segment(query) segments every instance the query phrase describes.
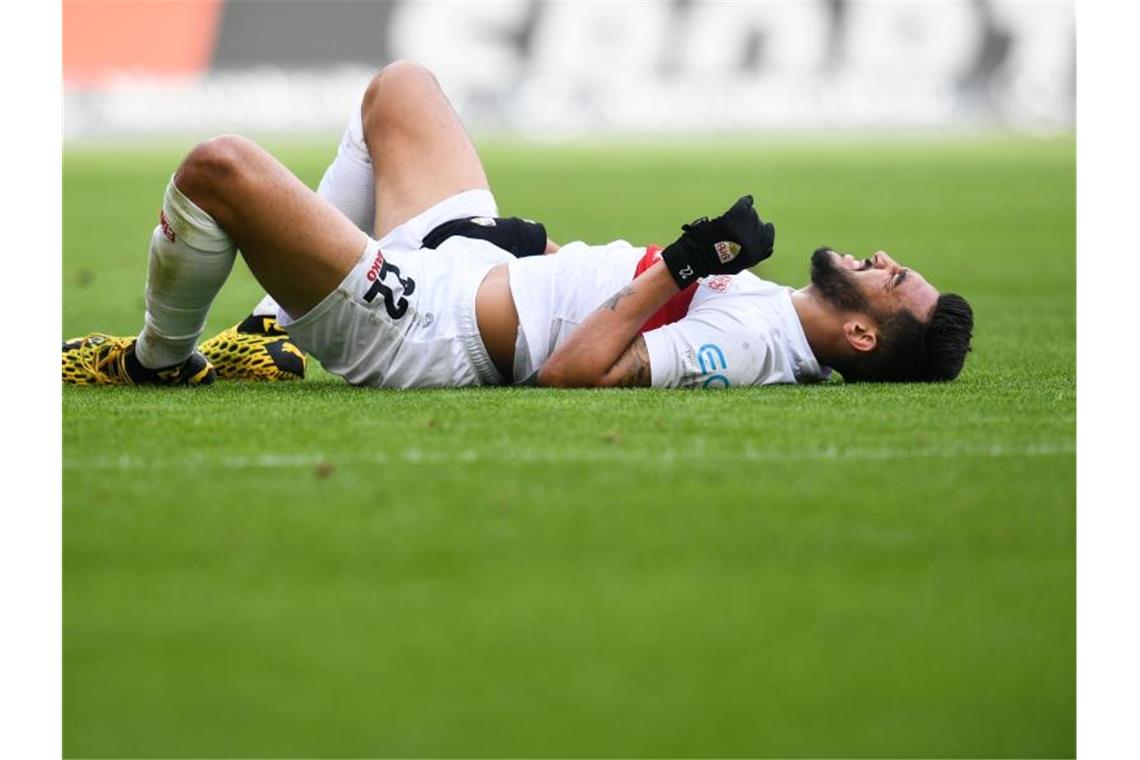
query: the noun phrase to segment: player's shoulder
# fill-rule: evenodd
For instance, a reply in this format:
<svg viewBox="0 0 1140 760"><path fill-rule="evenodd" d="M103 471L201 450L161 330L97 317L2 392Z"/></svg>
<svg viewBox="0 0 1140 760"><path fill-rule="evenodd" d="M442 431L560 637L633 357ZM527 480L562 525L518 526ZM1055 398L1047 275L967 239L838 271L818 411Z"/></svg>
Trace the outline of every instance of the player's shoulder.
<svg viewBox="0 0 1140 760"><path fill-rule="evenodd" d="M694 294L688 313L703 320L735 325L735 329L744 329L757 335L782 332L789 321L795 318L789 288L760 278L747 271L733 275L718 275L704 278Z"/></svg>
<svg viewBox="0 0 1140 760"><path fill-rule="evenodd" d="M706 297L713 298L720 296L750 296L769 297L778 296L787 290L784 286L764 280L747 270L737 274L714 275L701 280L698 288Z"/></svg>

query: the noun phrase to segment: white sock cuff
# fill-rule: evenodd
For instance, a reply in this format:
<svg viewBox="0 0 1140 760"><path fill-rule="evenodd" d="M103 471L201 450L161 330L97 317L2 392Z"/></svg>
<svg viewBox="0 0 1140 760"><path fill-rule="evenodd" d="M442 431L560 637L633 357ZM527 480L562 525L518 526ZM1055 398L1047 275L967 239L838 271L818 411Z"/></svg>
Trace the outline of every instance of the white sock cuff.
<svg viewBox="0 0 1140 760"><path fill-rule="evenodd" d="M370 166L371 162L370 156L364 135L361 109L359 105L354 111L348 122L337 152L346 153Z"/></svg>
<svg viewBox="0 0 1140 760"><path fill-rule="evenodd" d="M278 312L279 307L276 301L271 296L266 294L253 310L252 314L258 316L269 316L276 317Z"/></svg>
<svg viewBox="0 0 1140 760"><path fill-rule="evenodd" d="M165 193L160 223L166 236L173 240L180 239L191 247L202 251L213 252L232 251L235 247L233 241L211 216L187 197L176 187L172 178L168 184Z"/></svg>

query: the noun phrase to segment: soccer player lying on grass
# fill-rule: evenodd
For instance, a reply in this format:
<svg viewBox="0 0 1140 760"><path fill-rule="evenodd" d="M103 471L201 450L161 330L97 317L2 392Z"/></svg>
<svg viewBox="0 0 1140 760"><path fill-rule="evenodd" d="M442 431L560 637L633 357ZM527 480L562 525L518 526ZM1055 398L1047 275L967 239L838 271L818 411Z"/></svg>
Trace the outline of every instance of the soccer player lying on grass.
<svg viewBox="0 0 1140 760"><path fill-rule="evenodd" d="M834 368L848 380L938 381L957 377L969 348L973 313L961 296L940 293L921 276L880 252L862 261L821 247L811 257L811 282L797 291L767 282L745 271L771 255L775 232L742 197L721 217L696 221L665 249L635 247L621 240L601 247L574 242L554 251L541 225L517 219L501 220L479 157L434 76L420 66L402 61L386 67L371 82L316 195L264 150L246 139L223 135L191 150L167 187L158 226L151 237L144 327L136 339L93 334L63 343L63 380L74 383L200 385L222 377L300 377L308 351L328 370L354 384L397 388L490 385L714 387L820 381ZM269 296L247 321L196 348L209 308L231 269L238 249Z"/></svg>

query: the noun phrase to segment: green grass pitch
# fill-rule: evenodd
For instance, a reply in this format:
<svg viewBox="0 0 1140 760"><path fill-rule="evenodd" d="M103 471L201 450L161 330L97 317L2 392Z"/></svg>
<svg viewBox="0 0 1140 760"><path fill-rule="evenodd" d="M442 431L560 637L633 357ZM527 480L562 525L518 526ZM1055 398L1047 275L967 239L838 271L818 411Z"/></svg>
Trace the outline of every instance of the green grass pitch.
<svg viewBox="0 0 1140 760"><path fill-rule="evenodd" d="M759 274L789 284L803 284L810 251L823 243L864 256L882 247L942 287L968 295L976 310L975 349L960 381L941 387L788 387L701 392L492 389L404 392L353 389L317 369L302 385L223 384L192 390L63 388L64 576L64 750L68 756L1073 756L1075 747L1075 156L1073 140L978 139L619 147L489 147L484 157L503 212L543 219L557 240L669 242L693 216L717 213L746 191L779 228L776 253ZM133 335L141 324L147 242L166 182L189 143L169 149L69 149L64 156L63 338L94 330ZM261 294L241 262L211 313L211 332L238 321ZM306 181L315 184L336 142L269 145Z"/></svg>

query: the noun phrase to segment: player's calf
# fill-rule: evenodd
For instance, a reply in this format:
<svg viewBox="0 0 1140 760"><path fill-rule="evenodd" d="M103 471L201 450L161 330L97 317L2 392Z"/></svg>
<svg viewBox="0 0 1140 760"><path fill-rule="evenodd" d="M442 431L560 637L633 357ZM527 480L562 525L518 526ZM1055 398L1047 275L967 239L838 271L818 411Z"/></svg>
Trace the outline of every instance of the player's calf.
<svg viewBox="0 0 1140 760"><path fill-rule="evenodd" d="M167 185L158 225L153 231L149 251L145 324L139 336L136 351L142 364L150 368L168 367L184 361L191 355L202 332L210 305L231 271L236 255L235 243L209 214L182 192L173 181Z"/></svg>

